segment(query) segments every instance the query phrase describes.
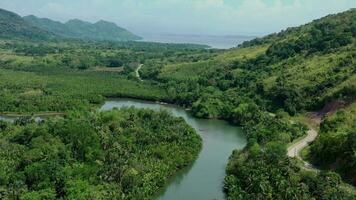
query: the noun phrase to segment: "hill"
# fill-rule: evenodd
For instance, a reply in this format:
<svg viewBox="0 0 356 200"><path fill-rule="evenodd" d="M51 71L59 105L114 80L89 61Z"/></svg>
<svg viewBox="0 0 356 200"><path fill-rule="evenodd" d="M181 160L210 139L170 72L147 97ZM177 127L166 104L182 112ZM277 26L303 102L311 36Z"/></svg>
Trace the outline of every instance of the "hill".
<svg viewBox="0 0 356 200"><path fill-rule="evenodd" d="M111 22L101 20L94 24L76 19L70 20L64 24L60 22L54 21L50 19L44 18L39 18L35 16L32 15L24 17L24 20L31 24L40 28L48 31L57 35L69 38L85 39L94 40L104 40L121 41L136 40L140 40L141 38Z"/></svg>
<svg viewBox="0 0 356 200"><path fill-rule="evenodd" d="M133 42L120 43L80 41L55 41L50 43L27 41L0 41L0 50L2 54L0 76L0 110L6 112L13 111L20 112L92 110L93 105L98 105L108 97L128 97L176 103L192 108L194 116L204 118L221 118L242 126L248 140L247 146L241 151L234 151L227 167L224 188L229 199L355 199L355 194L345 186L340 176L353 183L354 172L347 169L353 169L354 132L354 117L349 117L355 111L345 111L337 117L332 117L323 124L321 133L310 153L314 162L326 169L333 169L336 173L322 170L318 173L304 170L303 163L298 160L287 156L287 145L304 136L307 130L305 111L317 110L329 102L340 99L350 103L356 93L355 61L356 53L355 39L356 34L355 21L356 9L342 13L328 16L305 25L287 30L245 43L239 47L228 50L205 49L194 46ZM82 185L86 188L95 189L87 186L98 182L83 183L57 183L58 177L44 176L44 181L31 178L33 174L39 174L36 162L26 166L22 166L15 169L20 184L12 194L27 192L25 184L30 183L29 191L46 192L42 186L52 184L58 188ZM27 128L23 132L20 127L14 127L15 132L0 124L11 145L21 145L25 148L35 147L29 143ZM128 170L124 180L132 180L125 189L124 194L138 194L132 189L145 183L136 180L137 177L146 177L141 171L149 168L135 167L139 172ZM42 127L37 133L45 133L49 130L50 135L67 135L68 129L61 133L59 128L61 124L57 125L50 123L53 128ZM12 173L7 173L11 168L13 161L2 155L7 163L3 172L10 175L4 180L7 188L13 178ZM115 122L101 130L122 132L126 128ZM89 31L90 23L73 20L68 23ZM144 126L141 121L147 121L147 125L157 123L148 115L144 114L138 124ZM94 152L89 154L94 165L101 165L100 158L96 159ZM124 142L135 144L131 133L130 138L122 138ZM100 70L111 67L123 68L115 71L106 71ZM329 158L326 162L318 162L314 157ZM144 81L138 81L135 72L140 67L138 72ZM122 169L130 169L121 162L117 165ZM158 150L158 159L166 158L162 154ZM143 187L144 191L152 192L149 187ZM78 123L74 121L67 127L72 127ZM106 138L103 134L103 144L107 145ZM345 151L351 152L346 155L339 155ZM130 120L140 118L130 115ZM154 149L150 155L156 155L157 151ZM52 161L59 161L56 155ZM101 126L94 124L93 129ZM79 127L74 130L86 130ZM27 157L18 157L27 161ZM94 116L92 122L99 118ZM72 147L66 142L64 146ZM95 147L90 144L84 147ZM83 170L86 174L92 171ZM151 127L156 130L157 126Z"/></svg>
<svg viewBox="0 0 356 200"><path fill-rule="evenodd" d="M200 87L211 87L215 90L226 94L235 89L238 96L252 97L260 105L272 111L282 108L292 114L304 110L312 110L320 108L327 102L339 98L349 98L356 93L356 71L355 64L356 50L355 46L356 28L356 8L340 14L328 16L300 27L288 29L280 33L247 42L236 48L229 50L210 59L196 62L174 64L159 67L143 68L142 76L150 79L154 79L163 82L170 82L174 81L178 84L182 85L193 82L198 83ZM209 101L198 101L205 91L188 88L185 92L193 92L191 100L183 103L189 104L200 102L206 105L202 107L209 107ZM219 105L228 105L232 103L227 100L225 95L216 96L210 95L211 103L216 100ZM228 117L227 113L216 113L210 117ZM200 116L208 116L211 114L201 112ZM222 107L218 110L229 110ZM154 77L149 74L156 74Z"/></svg>
<svg viewBox="0 0 356 200"><path fill-rule="evenodd" d="M50 19L46 18L39 18L33 15L31 15L23 17L24 20L29 23L44 30L46 30L52 33L63 36L70 34L71 34L71 30L62 23L57 21L54 21Z"/></svg>
<svg viewBox="0 0 356 200"><path fill-rule="evenodd" d="M299 160L287 157L287 145L304 136L307 127L300 125L306 121L303 113L320 109L329 102L340 100L350 102L356 97L356 8L339 14L330 15L299 27L291 28L281 32L247 42L236 48L228 50L206 59L193 62L185 62L161 65L145 65L139 72L144 79L152 79L165 84L169 94L176 103L191 106L193 115L203 118L221 118L243 126L248 139L248 144L244 150L234 152L230 159L225 180L225 190L229 199L355 199L355 192L343 183L341 177L354 184L354 155L355 147L354 136L355 128L349 112L323 125L321 134L311 151L314 162L325 169L332 170L339 173L321 170L320 174L304 170L303 165ZM328 129L329 124L337 124L336 128Z"/></svg>
<svg viewBox="0 0 356 200"><path fill-rule="evenodd" d="M54 36L50 33L49 32L29 24L23 19L18 15L12 12L7 11L2 9L0 9L0 37L5 38L13 38L34 39L48 39Z"/></svg>

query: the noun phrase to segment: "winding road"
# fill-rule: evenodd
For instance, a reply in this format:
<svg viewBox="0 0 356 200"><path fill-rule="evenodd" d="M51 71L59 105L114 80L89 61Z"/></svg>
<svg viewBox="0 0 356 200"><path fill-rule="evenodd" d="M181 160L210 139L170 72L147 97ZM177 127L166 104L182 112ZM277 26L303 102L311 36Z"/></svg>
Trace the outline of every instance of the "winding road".
<svg viewBox="0 0 356 200"><path fill-rule="evenodd" d="M143 64L140 64L135 71L136 75L136 78L137 76L138 80L143 81L141 77L140 76L139 71L143 66Z"/></svg>
<svg viewBox="0 0 356 200"><path fill-rule="evenodd" d="M312 142L315 140L318 134L316 130L312 128L307 132L307 136L302 139L299 141L291 145L288 149L287 155L290 157L296 157L301 159L300 156L299 157L301 151L305 148Z"/></svg>
<svg viewBox="0 0 356 200"><path fill-rule="evenodd" d="M316 128L310 124L308 125L309 129L307 132L307 136L306 136L300 140L292 144L287 150L287 155L292 158L297 158L302 161L303 161L304 165L304 168L307 170L312 170L319 171L313 165L307 162L300 157L300 152L316 139L318 135ZM317 114L315 114L310 118L310 122L315 124L317 128L319 126L322 120L321 119L322 117Z"/></svg>
<svg viewBox="0 0 356 200"><path fill-rule="evenodd" d="M312 142L315 140L318 134L316 128L319 127L324 117L331 115L339 109L341 108L345 108L346 106L351 105L354 100L353 100L349 102L339 101L333 101L325 105L323 109L317 112L313 112L310 117L308 127L309 127L309 131L307 132L307 136L291 145L287 150L287 155L292 158L295 157L301 160L305 163L306 166L312 166L312 165L304 161L303 160L300 156L300 152Z"/></svg>

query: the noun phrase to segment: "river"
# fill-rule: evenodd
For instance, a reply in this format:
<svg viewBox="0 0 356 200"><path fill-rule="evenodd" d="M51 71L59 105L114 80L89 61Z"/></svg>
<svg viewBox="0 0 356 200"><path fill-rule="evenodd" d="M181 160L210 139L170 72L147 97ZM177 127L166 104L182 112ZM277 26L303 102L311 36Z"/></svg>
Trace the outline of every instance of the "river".
<svg viewBox="0 0 356 200"><path fill-rule="evenodd" d="M242 149L246 144L246 140L244 135L239 127L233 126L224 121L218 120L196 119L188 112L183 109L173 105L164 105L156 103L129 99L119 99L117 100L109 100L102 106L100 110L110 110L114 108L129 107L133 106L137 108L146 108L156 110L165 110L169 112L174 116L184 118L188 124L192 126L203 139L203 147L196 161L191 166L175 175L167 185L154 199L161 200L221 200L225 199L223 191L223 182L225 174L225 170L228 159L234 149Z"/></svg>
<svg viewBox="0 0 356 200"><path fill-rule="evenodd" d="M11 123L15 121L15 120L19 118L19 117L6 116L4 115L5 116L0 115L0 121L3 120L1 121L11 122ZM45 117L34 117L33 119L37 122L39 122L45 119Z"/></svg>
<svg viewBox="0 0 356 200"><path fill-rule="evenodd" d="M244 135L239 127L233 126L222 120L202 119L195 118L187 111L182 108L172 105L129 99L116 99L106 101L104 105L100 108L101 111L110 110L114 108L131 107L152 109L157 111L161 110L165 110L169 112L174 116L184 118L187 123L190 124L203 139L203 147L196 161L190 166L176 174L169 182L166 187L161 190L154 199L161 200L221 200L225 199L223 191L223 183L225 174L225 170L228 159L234 149L242 149L246 144L246 140ZM13 122L16 117L10 117L0 116L0 120ZM36 117L36 121L40 121L44 118Z"/></svg>

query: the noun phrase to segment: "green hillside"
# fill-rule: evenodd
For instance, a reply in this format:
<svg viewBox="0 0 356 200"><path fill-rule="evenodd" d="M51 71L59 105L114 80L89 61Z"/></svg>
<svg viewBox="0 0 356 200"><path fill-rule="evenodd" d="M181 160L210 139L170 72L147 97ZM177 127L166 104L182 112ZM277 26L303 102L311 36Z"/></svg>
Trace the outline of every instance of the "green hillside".
<svg viewBox="0 0 356 200"><path fill-rule="evenodd" d="M105 40L121 30L111 23L102 21L94 24L74 19L64 24L46 19L31 17L41 28L69 38L85 38L90 40L44 40L38 41L28 40L36 35L25 35L40 30L29 25L17 15L3 11L3 37L0 41L0 112L14 114L28 114L42 112L66 112L67 116L37 124L24 117L12 124L0 122L0 195L10 198L41 199L69 198L116 199L148 199L166 184L171 175L194 160L200 148L200 140L182 120L170 117L166 113L132 109L127 109L101 113L94 111L108 98L133 98L174 103L189 108L194 116L202 118L220 118L242 127L247 139L247 145L242 151L234 151L229 160L224 181L224 188L228 200L341 199L356 199L356 190L344 182L354 183L355 142L354 105L329 117L322 123L320 135L310 149L310 158L321 170L307 168L301 160L287 156L287 146L308 134L309 111L318 111L327 104L339 100L349 103L355 100L356 88L356 8L339 14L327 16L311 23L247 42L238 47L227 50L208 49L201 45L148 43L142 42L92 41L92 34L97 34L96 39ZM139 74L142 81L136 77L136 69Z"/></svg>
<svg viewBox="0 0 356 200"><path fill-rule="evenodd" d="M63 24L63 23L46 18L39 18L33 15L31 15L23 17L24 20L32 25L56 34L62 36L64 36L69 35L74 36L70 29Z"/></svg>
<svg viewBox="0 0 356 200"><path fill-rule="evenodd" d="M329 117L321 124L320 135L316 141L311 147L310 151L310 155L311 159L315 164L324 169L337 171L339 173L351 184L356 185L356 122L356 102L347 108L341 110Z"/></svg>
<svg viewBox="0 0 356 200"><path fill-rule="evenodd" d="M355 199L355 191L344 185L340 175L351 182L355 172L348 170L355 165L350 163L335 170L341 174L327 171L316 173L312 171L305 171L298 160L287 157L286 153L287 145L304 135L307 129L302 124L301 115L306 111L313 111L321 109L326 103L336 100L352 101L356 94L356 8L351 10L335 15L330 15L302 26L285 30L281 32L247 42L236 48L225 51L200 61L152 66L142 68L142 76L163 83L173 101L183 105L192 106L192 111L195 116L205 118L221 118L243 126L248 139L248 145L244 150L234 152L230 159L225 180L225 190L229 200L252 199ZM336 162L335 157L343 157L345 162L353 162L354 150L353 135L349 134L334 141L335 137L329 137L325 144L319 144L315 155L320 158L328 157L330 152L333 152L327 165ZM334 144L340 144L339 153L347 150L347 155L342 155L335 152ZM347 125L351 130L350 134L356 130L353 126ZM340 120L341 124L349 124L349 122Z"/></svg>
<svg viewBox="0 0 356 200"><path fill-rule="evenodd" d="M85 39L94 40L108 40L119 41L136 40L140 40L141 38L111 22L102 21L102 20L94 24L76 19L71 20L63 24L63 23L55 21L45 18L39 18L35 16L32 15L24 17L27 22L42 29L61 36L69 38Z"/></svg>
<svg viewBox="0 0 356 200"><path fill-rule="evenodd" d="M194 82L199 84L199 88L213 87L217 91L227 94L234 89L238 96L251 97L260 105L272 111L282 108L291 114L304 110L313 110L322 107L325 103L333 99L348 98L356 93L356 69L355 65L356 49L355 45L356 27L356 8L340 14L329 16L300 27L288 29L280 33L246 42L238 48L229 50L208 60L191 63L184 63L147 68L143 68L143 76L157 70L156 76L146 77L163 82L174 82L182 88L188 83ZM183 93L191 93L191 100L183 103L190 104L199 102L199 96L204 96L204 90L195 88L176 91L178 100ZM221 106L235 103L223 98L210 95L210 100L221 102ZM217 113L210 117L229 117L227 113ZM209 116L209 113L199 112L202 117ZM209 101L205 101L203 107L209 107ZM219 110L232 110L222 108Z"/></svg>
<svg viewBox="0 0 356 200"><path fill-rule="evenodd" d="M3 38L12 38L33 39L48 39L54 36L50 33L34 26L29 24L25 21L18 15L14 13L1 9L0 10L0 37Z"/></svg>
<svg viewBox="0 0 356 200"><path fill-rule="evenodd" d="M138 40L142 39L142 38L136 35L135 35L128 31L120 27L119 27L114 23L102 20L100 20L94 24L95 29L96 28L98 35L97 37L102 39L117 40L116 38L120 38L120 40Z"/></svg>

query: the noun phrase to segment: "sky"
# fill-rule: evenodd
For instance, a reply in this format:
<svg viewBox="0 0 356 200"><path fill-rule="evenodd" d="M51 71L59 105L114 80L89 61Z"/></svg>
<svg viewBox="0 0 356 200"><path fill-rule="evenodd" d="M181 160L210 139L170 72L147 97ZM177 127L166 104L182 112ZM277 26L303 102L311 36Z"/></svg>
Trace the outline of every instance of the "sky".
<svg viewBox="0 0 356 200"><path fill-rule="evenodd" d="M183 34L206 35L239 35L260 36L279 31L288 27L301 25L321 17L347 10L351 8L356 8L356 0L0 0L0 8L6 9L17 13L23 16L31 14L64 22L70 19L75 18L91 22L95 22L101 19L111 21L138 34Z"/></svg>

